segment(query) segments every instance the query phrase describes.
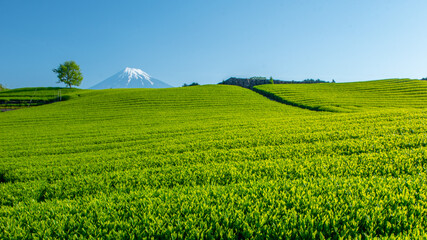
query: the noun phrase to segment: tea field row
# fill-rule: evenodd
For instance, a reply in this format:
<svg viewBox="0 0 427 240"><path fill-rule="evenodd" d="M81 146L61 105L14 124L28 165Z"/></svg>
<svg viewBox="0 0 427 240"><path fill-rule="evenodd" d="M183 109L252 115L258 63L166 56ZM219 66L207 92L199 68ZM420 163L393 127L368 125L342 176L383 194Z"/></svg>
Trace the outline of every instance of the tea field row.
<svg viewBox="0 0 427 240"><path fill-rule="evenodd" d="M388 238L426 238L427 220L426 178L427 158L427 108L384 108L374 111L346 113L316 112L275 102L249 90L233 86L199 86L178 89L131 89L76 92L69 100L0 114L0 221L0 237L29 239L48 238L86 239L91 238L118 239L166 238L177 239L204 239L289 238L302 239L383 237Z"/></svg>
<svg viewBox="0 0 427 240"><path fill-rule="evenodd" d="M427 99L427 81L404 79L390 79L386 80L380 80L363 82L341 83L305 84L291 84L271 85L271 84L256 86L255 90L279 101L292 105L314 110L337 112L358 112L368 110L377 110L380 108L425 108Z"/></svg>

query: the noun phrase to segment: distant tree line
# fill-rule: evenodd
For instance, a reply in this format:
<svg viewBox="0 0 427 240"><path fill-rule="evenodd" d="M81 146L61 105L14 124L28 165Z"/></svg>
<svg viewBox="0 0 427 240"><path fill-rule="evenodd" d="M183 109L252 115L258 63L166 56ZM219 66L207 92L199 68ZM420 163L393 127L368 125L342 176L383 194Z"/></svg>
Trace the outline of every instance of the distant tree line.
<svg viewBox="0 0 427 240"><path fill-rule="evenodd" d="M306 83L328 83L330 82L326 81L318 79L314 80L316 79L305 79L301 82Z"/></svg>
<svg viewBox="0 0 427 240"><path fill-rule="evenodd" d="M184 83L182 87L196 86L199 85L197 82L192 82L194 83L188 84Z"/></svg>
<svg viewBox="0 0 427 240"><path fill-rule="evenodd" d="M266 77L262 77L254 76L256 77L246 78L242 78L230 77L230 78L219 83L217 84L230 85L235 85L251 89L255 86L257 85L270 84L303 84L322 83L330 83L330 82L318 79L306 79L302 81L289 80L287 81L274 79L271 76L268 80ZM334 81L333 79L331 83L335 83L335 79Z"/></svg>
<svg viewBox="0 0 427 240"><path fill-rule="evenodd" d="M267 80L267 78L266 77L254 76L255 77L251 77L250 80Z"/></svg>
<svg viewBox="0 0 427 240"><path fill-rule="evenodd" d="M421 78L421 80L427 80L427 77L423 77L425 78Z"/></svg>

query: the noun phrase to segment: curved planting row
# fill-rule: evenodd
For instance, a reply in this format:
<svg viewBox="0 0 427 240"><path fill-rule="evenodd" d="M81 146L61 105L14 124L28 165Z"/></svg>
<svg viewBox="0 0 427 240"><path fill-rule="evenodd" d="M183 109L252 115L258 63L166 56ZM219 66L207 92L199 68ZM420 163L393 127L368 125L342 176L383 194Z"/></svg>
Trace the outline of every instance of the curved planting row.
<svg viewBox="0 0 427 240"><path fill-rule="evenodd" d="M0 119L0 239L82 238L123 239L158 238L169 239L236 239L259 238L285 239L360 238L426 238L427 220L427 160L427 111L423 109L389 109L343 114L309 111L271 101L250 90L233 86L199 86L195 87L168 89L133 89L85 91L67 101L2 113Z"/></svg>
<svg viewBox="0 0 427 240"><path fill-rule="evenodd" d="M423 108L427 107L427 81L404 79L389 79L387 80L381 80L364 82L342 83L304 84L292 84L262 85L254 87L255 91L278 101L291 105L312 110L336 112L353 112L369 110L376 110L380 108Z"/></svg>

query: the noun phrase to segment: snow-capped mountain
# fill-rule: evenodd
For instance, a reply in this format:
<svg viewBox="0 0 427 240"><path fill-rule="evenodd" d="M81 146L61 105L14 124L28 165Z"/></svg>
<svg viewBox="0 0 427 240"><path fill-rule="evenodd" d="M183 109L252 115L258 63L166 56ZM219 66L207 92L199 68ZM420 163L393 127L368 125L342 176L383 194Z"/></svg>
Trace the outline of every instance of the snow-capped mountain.
<svg viewBox="0 0 427 240"><path fill-rule="evenodd" d="M121 88L166 88L173 87L157 79L153 78L148 74L140 69L126 67L125 69L117 73L103 81L91 87L90 89L100 89Z"/></svg>

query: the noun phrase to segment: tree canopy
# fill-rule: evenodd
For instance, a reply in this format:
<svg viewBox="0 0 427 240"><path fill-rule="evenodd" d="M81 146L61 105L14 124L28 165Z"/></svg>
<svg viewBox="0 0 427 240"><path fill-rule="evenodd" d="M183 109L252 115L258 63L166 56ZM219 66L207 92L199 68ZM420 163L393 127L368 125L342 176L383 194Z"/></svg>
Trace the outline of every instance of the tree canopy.
<svg viewBox="0 0 427 240"><path fill-rule="evenodd" d="M72 85L77 86L81 85L80 84L83 79L82 73L80 72L80 68L78 64L77 64L73 61L67 61L63 63L65 64L60 64L58 68L51 70L56 73L58 78L58 83L64 82L67 86L71 88Z"/></svg>

